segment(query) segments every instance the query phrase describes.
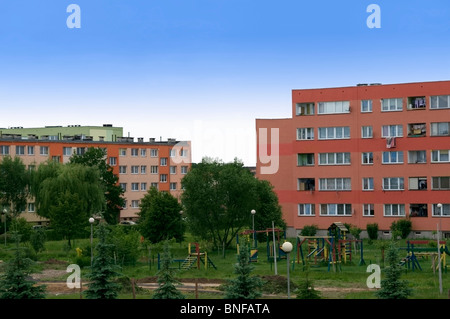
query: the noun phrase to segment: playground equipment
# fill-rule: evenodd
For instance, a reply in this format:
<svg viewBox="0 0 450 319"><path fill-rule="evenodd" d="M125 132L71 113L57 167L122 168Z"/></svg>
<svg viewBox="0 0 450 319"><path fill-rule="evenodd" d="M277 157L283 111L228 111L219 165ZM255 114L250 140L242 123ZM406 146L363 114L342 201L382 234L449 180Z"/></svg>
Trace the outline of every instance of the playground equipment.
<svg viewBox="0 0 450 319"><path fill-rule="evenodd" d="M246 241L250 243L250 235L258 233L266 233L267 240L266 244L267 258L268 261L274 261L274 252L273 245L275 244L278 249L276 249L276 256L277 260L284 259L286 258L286 253L281 249L280 238L280 233L284 232L284 238L286 238L286 234L283 230L276 228L268 228L265 230L255 231L251 230L247 230L237 235L236 238L237 253L239 254L239 236L243 236ZM258 258L258 252L257 241L255 241L254 247L250 249L250 262L257 262ZM271 238L270 233L274 234L276 231L277 237L274 244Z"/></svg>
<svg viewBox="0 0 450 319"><path fill-rule="evenodd" d="M198 243L193 243L189 243L188 248L188 256L184 259L174 259L173 262L179 262L179 269L183 269L188 270L195 266L197 269L201 269L201 264L203 264L204 268L207 269L211 267L217 270L217 268L208 255L206 251L204 252L200 252L200 247ZM158 254L158 271L160 268L160 254ZM194 244L195 246L195 252L192 252L191 245Z"/></svg>
<svg viewBox="0 0 450 319"><path fill-rule="evenodd" d="M407 247L402 247L399 249L406 249L407 253L406 257L401 260L400 263L401 266L406 266L408 270L411 268L413 272L417 268L422 271L422 268L417 257L427 258L429 257L433 258L432 261L432 266L433 271L437 270L440 261L445 273L447 270L446 255L450 255L450 252L447 245L445 241L439 241L440 251L440 259L438 262L438 258L437 248L430 247L416 246L419 245L428 245L429 243L435 241L421 240L415 241L407 241Z"/></svg>
<svg viewBox="0 0 450 319"><path fill-rule="evenodd" d="M349 239L346 238L348 230L342 222L334 222L328 229L329 236L297 236L297 263L300 263L300 256L304 267L306 264L305 257L310 264L316 265L320 262L324 261L328 263L328 272L332 266L335 272L337 267L341 271L341 263L352 262L352 243L358 244L360 248L360 258L359 265L364 265L365 263L363 256L363 240ZM308 248L308 254L305 256L303 252L302 245L307 242Z"/></svg>

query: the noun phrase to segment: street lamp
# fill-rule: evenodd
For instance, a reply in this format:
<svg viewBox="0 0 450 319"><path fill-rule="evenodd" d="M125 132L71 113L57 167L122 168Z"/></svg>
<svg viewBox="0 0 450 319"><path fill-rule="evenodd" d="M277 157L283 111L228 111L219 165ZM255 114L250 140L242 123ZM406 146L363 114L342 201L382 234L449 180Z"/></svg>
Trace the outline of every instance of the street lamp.
<svg viewBox="0 0 450 319"><path fill-rule="evenodd" d="M288 299L290 299L290 284L289 267L290 269L289 260L289 254L292 250L293 249L293 245L289 242L287 241L283 243L281 249L286 253L287 259L287 287Z"/></svg>
<svg viewBox="0 0 450 319"><path fill-rule="evenodd" d="M256 248L257 244L256 246L256 241L255 230L254 217L256 213L256 212L253 208L251 211L252 216L253 234L254 247Z"/></svg>
<svg viewBox="0 0 450 319"><path fill-rule="evenodd" d="M440 250L440 222L437 227L437 240L438 258L438 268L439 280L439 284L440 294L444 293L443 292L442 281L441 259ZM441 218L442 214L442 203L438 203L437 206L439 210L439 215Z"/></svg>
<svg viewBox="0 0 450 319"><path fill-rule="evenodd" d="M6 222L7 218L5 217L7 217L6 213L7 215L7 210L8 209L4 208L2 214L3 217L4 215L4 228L5 248L7 244L6 235Z"/></svg>
<svg viewBox="0 0 450 319"><path fill-rule="evenodd" d="M91 225L91 234L90 238L91 248L91 269L93 265L93 224L95 220L93 217L91 217L89 218L89 222Z"/></svg>

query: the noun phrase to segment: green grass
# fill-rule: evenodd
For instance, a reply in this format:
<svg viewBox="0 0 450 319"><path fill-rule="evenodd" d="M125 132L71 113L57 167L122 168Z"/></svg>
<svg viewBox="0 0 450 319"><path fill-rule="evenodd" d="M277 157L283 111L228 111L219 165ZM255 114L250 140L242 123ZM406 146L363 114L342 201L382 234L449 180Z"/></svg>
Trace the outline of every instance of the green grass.
<svg viewBox="0 0 450 319"><path fill-rule="evenodd" d="M306 273L302 264L298 262L295 250L290 256L291 265L290 270L291 288L291 294L295 299L295 293L292 288L307 276L312 280L315 288L321 290L323 298L334 299L375 299L375 291L367 288L366 281L370 273L366 272L367 266L371 263L380 264L382 271L382 280L384 266L381 257L381 251L376 242L370 243L364 240L364 255L365 265L359 266L359 251L353 253L353 262L341 265L340 269L327 271L327 264L311 265ZM401 279L407 281L413 290L412 299L447 299L450 286L450 256L447 255L448 273L443 272L443 295L439 294L438 274L431 269L431 258L418 258L423 271L418 270L414 271L404 268ZM35 272L39 273L47 269L56 269L63 270L76 260L75 247L83 247L86 258L90 261L90 239L77 239L71 249L68 250L66 241L51 241L46 243L46 250L38 254ZM213 261L218 270L211 268L205 269L202 264L200 269L181 270L177 271L177 278L181 280L200 278L225 280L235 278L234 267L236 260L236 248L226 249L224 258L222 251L208 249L208 255ZM140 250L140 256L137 264L122 266L121 271L124 276L137 279L157 276L158 271L157 260L157 253L162 250L160 245L151 246L151 254L145 249ZM254 267L253 274L263 277L275 276L275 265L267 260L266 243L259 243L259 257L257 262L251 263ZM287 269L286 259L277 261L277 275L282 277L282 285L275 298L287 298L283 285L286 281ZM171 254L174 259L184 259L188 254L188 242L171 244ZM6 246L0 245L0 259L7 261L12 255L13 243ZM79 293L54 296L48 293L47 299L80 299ZM199 292L199 299L221 298L221 295ZM138 292L135 298L144 299L151 299L152 293L148 291L144 293ZM119 294L119 299L129 299L133 296L128 292ZM54 280L65 281L69 273L50 279ZM89 271L89 266L82 267L82 279ZM184 293L188 299L195 299L194 292ZM400 250L399 256L403 258L407 255L405 250ZM401 241L399 246L406 247L405 241ZM201 247L209 247L208 243L201 243ZM266 295L262 298L273 298L275 297ZM178 263L173 263L174 268L178 267ZM59 261L59 263L45 261ZM292 244L296 241L291 239Z"/></svg>

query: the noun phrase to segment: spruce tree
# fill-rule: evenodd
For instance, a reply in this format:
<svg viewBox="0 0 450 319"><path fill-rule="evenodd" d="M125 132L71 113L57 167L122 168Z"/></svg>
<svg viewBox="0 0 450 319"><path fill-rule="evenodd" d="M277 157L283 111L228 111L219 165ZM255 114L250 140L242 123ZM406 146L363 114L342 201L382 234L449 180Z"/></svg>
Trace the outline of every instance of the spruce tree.
<svg viewBox="0 0 450 319"><path fill-rule="evenodd" d="M230 280L228 284L225 289L225 299L254 299L258 298L262 295L261 290L263 282L262 282L261 278L255 276L251 276L251 272L253 271L254 267L250 262L250 258L249 249L247 242L243 242L245 243L239 249L238 261L235 265L234 273L237 274L237 278Z"/></svg>
<svg viewBox="0 0 450 319"><path fill-rule="evenodd" d="M46 287L43 285L36 286L36 281L30 279L31 269L33 262L32 260L23 256L24 253L19 245L19 235L15 233L16 245L14 257L7 265L6 270L0 279L0 299L44 299L45 295Z"/></svg>
<svg viewBox="0 0 450 319"><path fill-rule="evenodd" d="M387 251L386 258L388 265L385 270L386 276L381 282L381 289L376 292L376 296L380 299L407 299L412 293L412 289L408 286L408 282L400 279L402 270L399 263L398 250L393 241L392 241Z"/></svg>
<svg viewBox="0 0 450 319"><path fill-rule="evenodd" d="M96 247L97 254L94 258L91 273L87 276L90 281L88 288L85 292L87 299L116 299L121 285L114 282L114 279L121 275L116 271L119 267L114 264L114 260L112 256L112 251L113 245L107 243L108 229L106 223L101 222L98 227L97 233L99 241Z"/></svg>
<svg viewBox="0 0 450 319"><path fill-rule="evenodd" d="M171 257L168 240L166 240L163 247L162 266L158 273L158 277L157 281L159 286L154 292L153 299L185 299L185 296L176 288L176 284L179 284L174 275L176 270L170 268L171 261Z"/></svg>

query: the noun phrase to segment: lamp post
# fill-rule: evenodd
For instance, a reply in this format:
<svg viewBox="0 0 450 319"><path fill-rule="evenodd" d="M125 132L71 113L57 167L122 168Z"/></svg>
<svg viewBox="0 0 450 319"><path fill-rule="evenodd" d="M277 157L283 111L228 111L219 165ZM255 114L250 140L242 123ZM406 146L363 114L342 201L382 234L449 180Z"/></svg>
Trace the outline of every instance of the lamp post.
<svg viewBox="0 0 450 319"><path fill-rule="evenodd" d="M283 243L281 249L286 253L287 259L287 289L288 299L290 299L290 284L289 267L290 269L289 260L289 254L292 250L293 249L293 245L289 242L287 241Z"/></svg>
<svg viewBox="0 0 450 319"><path fill-rule="evenodd" d="M92 270L93 262L93 224L95 220L93 217L91 217L89 218L89 222L91 225L91 234L90 238L91 250L91 268Z"/></svg>
<svg viewBox="0 0 450 319"><path fill-rule="evenodd" d="M7 215L7 210L8 209L4 208L2 214L2 215L4 218L4 234L5 248L7 244L6 235L6 222L7 218L5 217L7 217L6 213Z"/></svg>
<svg viewBox="0 0 450 319"><path fill-rule="evenodd" d="M441 295L443 293L442 280L441 260L440 247L440 226L441 225L437 224L437 239L438 259L438 264L439 284L439 289ZM441 221L442 211L442 203L438 203L437 206L439 210L439 213L440 219Z"/></svg>
<svg viewBox="0 0 450 319"><path fill-rule="evenodd" d="M252 218L252 222L253 234L253 238L254 246L256 249L257 244L256 246L256 241L255 230L254 217L256 213L257 212L253 209L251 210Z"/></svg>

